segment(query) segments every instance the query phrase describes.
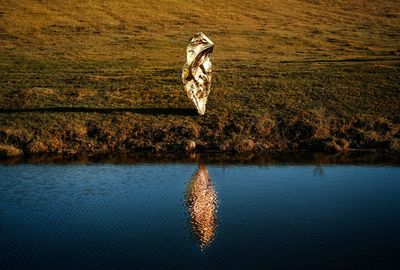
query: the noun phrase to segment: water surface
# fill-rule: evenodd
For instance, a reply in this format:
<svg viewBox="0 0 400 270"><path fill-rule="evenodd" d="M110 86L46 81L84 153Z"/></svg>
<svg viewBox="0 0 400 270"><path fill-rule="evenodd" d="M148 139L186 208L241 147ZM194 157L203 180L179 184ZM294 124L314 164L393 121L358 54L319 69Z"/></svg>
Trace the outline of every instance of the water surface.
<svg viewBox="0 0 400 270"><path fill-rule="evenodd" d="M274 165L266 166L238 165L230 166L178 164L74 164L64 165L22 164L11 166L0 165L0 269L264 269L398 269L400 262L398 257L400 237L400 167L336 165L316 166Z"/></svg>

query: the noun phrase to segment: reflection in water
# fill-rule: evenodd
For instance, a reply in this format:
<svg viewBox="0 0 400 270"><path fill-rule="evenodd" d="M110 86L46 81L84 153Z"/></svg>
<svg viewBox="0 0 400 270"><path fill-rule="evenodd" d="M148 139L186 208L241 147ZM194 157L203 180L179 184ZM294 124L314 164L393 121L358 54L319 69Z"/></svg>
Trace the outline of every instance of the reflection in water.
<svg viewBox="0 0 400 270"><path fill-rule="evenodd" d="M321 177L325 176L325 174L323 168L321 164L316 164L314 168L314 176L318 176Z"/></svg>
<svg viewBox="0 0 400 270"><path fill-rule="evenodd" d="M203 250L213 241L216 230L216 226L217 194L208 173L207 168L203 165L199 165L198 169L192 177L190 182L189 182L185 197L186 203L190 217L190 222L194 233L199 243L201 249Z"/></svg>

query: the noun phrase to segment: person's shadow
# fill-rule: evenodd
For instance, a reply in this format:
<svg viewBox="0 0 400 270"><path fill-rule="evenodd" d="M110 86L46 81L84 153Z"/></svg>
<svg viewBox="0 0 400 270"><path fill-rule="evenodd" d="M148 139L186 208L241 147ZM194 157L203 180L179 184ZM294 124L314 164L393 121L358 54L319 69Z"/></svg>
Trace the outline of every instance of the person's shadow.
<svg viewBox="0 0 400 270"><path fill-rule="evenodd" d="M168 115L191 116L196 116L197 114L196 110L191 108L111 108L89 107L46 107L42 108L0 108L0 113L24 113L28 112L47 113L86 113L90 112L99 113L103 113L105 114L119 112L128 112L147 115Z"/></svg>

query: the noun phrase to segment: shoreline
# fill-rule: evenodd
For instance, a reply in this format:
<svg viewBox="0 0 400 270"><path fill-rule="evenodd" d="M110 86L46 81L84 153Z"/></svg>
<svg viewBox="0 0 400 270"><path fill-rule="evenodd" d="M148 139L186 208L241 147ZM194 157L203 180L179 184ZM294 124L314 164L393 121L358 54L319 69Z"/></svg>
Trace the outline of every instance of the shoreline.
<svg viewBox="0 0 400 270"><path fill-rule="evenodd" d="M183 154L212 152L223 153L248 154L269 153L275 151L286 151L299 152L303 151L320 152L333 154L352 151L400 152L400 124L383 117L377 118L366 115L355 116L350 119L343 119L327 115L320 110L311 110L297 115L290 115L285 118L272 116L267 113L260 115L217 114L211 113L203 117L196 116L144 115L128 112L122 112L101 114L89 112L81 113L47 113L47 118L43 120L40 114L34 113L7 114L3 119L4 125L0 129L0 157L10 157L43 154L63 154L70 155L86 153L178 153Z"/></svg>
<svg viewBox="0 0 400 270"><path fill-rule="evenodd" d="M152 164L175 163L191 164L194 163L202 164L225 165L235 164L248 165L318 165L373 165L400 166L400 153L396 152L388 152L364 150L351 150L345 152L330 154L320 152L302 151L275 151L259 153L229 153L209 152L197 153L199 152L185 153L154 153L150 152L134 153L86 153L64 154L54 154L44 153L32 155L26 155L4 158L0 158L0 164L6 165L25 164L92 164L101 163L124 164Z"/></svg>

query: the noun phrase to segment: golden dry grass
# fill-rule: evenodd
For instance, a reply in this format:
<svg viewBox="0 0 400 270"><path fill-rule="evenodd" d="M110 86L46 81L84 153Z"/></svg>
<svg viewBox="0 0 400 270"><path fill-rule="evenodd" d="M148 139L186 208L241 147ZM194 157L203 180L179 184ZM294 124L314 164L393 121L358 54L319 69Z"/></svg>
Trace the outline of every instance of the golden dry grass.
<svg viewBox="0 0 400 270"><path fill-rule="evenodd" d="M188 140L196 142L196 150L245 151L279 149L310 149L322 143L328 148L340 139L350 141L350 148L379 148L397 150L399 145L400 105L400 3L394 0L374 1L360 0L340 1L315 0L265 1L134 1L13 1L1 0L0 5L0 143L17 146L26 152L45 151L77 152L84 151L140 151L146 149L159 151L183 149ZM198 31L203 32L216 43L213 60L215 74L206 116L202 118L185 113L192 106L183 93L180 81L180 72L185 59L185 50L189 38ZM123 111L114 108L128 108ZM72 127L72 122L80 127Z"/></svg>

